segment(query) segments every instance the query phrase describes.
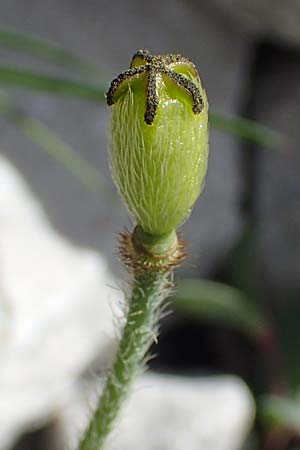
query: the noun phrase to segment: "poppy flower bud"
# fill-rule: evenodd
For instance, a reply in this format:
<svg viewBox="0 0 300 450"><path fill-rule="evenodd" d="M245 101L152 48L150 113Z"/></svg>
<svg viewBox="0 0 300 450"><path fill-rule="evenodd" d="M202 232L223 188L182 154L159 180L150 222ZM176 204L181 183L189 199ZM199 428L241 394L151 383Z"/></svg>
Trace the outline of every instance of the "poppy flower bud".
<svg viewBox="0 0 300 450"><path fill-rule="evenodd" d="M110 161L113 178L132 215L143 231L152 235L161 235L170 233L186 220L202 189L207 168L208 152L208 102L197 71L193 63L180 55L152 55L146 50L140 50L133 56L130 68L113 80L107 94L107 103L112 108L109 149Z"/></svg>

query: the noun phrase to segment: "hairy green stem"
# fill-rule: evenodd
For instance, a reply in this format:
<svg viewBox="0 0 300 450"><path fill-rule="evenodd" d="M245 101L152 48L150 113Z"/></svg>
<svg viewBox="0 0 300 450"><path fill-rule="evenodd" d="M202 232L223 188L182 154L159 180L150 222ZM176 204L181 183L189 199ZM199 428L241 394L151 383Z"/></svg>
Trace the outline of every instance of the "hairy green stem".
<svg viewBox="0 0 300 450"><path fill-rule="evenodd" d="M99 404L96 410L78 450L101 450L106 439L111 430L115 419L126 396L132 381L142 368L146 352L156 336L159 316L159 311L162 300L166 297L168 290L168 280L170 273L170 269L152 270L141 270L136 276L135 274L133 289L129 305L126 324L123 331L115 361L99 401Z"/></svg>

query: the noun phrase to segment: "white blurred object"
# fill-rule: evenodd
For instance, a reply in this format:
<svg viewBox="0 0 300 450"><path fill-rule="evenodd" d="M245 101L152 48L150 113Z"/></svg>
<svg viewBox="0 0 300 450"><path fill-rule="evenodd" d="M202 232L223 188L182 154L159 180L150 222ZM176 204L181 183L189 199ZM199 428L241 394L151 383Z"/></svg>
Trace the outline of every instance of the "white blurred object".
<svg viewBox="0 0 300 450"><path fill-rule="evenodd" d="M86 390L79 376L97 355L101 369L108 368L115 349L114 316L122 317L120 305L121 292L109 287L112 281L105 262L100 255L90 251L76 248L56 233L51 227L43 211L16 170L4 159L0 158L0 321L1 325L0 342L0 450L6 450L20 434L54 415L58 415L62 440L75 443L80 431L86 426L90 409L88 405L96 403L96 382ZM147 375L139 380L133 388L133 392L121 415L121 419L109 442L107 450L140 450L142 442L142 450L181 450L185 448L192 450L239 450L251 425L254 412L253 400L246 386L237 378L229 377L189 379L176 377Z"/></svg>
<svg viewBox="0 0 300 450"><path fill-rule="evenodd" d="M239 378L231 376L205 377L190 378L177 376L149 374L140 378L133 387L131 395L123 409L119 420L107 443L106 450L171 450L240 450L253 423L254 413L254 402L248 388ZM81 398L77 392L77 398L61 413L60 428L66 446L75 450L78 437L86 425L91 408L96 402L96 394L94 388L92 393L82 392Z"/></svg>
<svg viewBox="0 0 300 450"><path fill-rule="evenodd" d="M73 390L75 381L91 362L96 355L100 355L101 367L108 368L116 340L114 334L114 315L120 312L117 305L122 296L119 290L110 287L113 283L105 261L100 255L89 250L76 248L55 232L49 223L41 207L35 199L20 175L6 159L0 157L0 321L1 328L0 339L0 450L5 449L20 433L54 414L70 395Z"/></svg>

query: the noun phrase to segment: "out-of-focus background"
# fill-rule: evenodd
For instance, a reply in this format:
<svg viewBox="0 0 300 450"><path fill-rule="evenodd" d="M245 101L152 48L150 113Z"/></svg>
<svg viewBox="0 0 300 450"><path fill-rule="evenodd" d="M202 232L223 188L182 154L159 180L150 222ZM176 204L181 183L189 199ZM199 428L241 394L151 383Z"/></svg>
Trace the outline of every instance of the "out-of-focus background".
<svg viewBox="0 0 300 450"><path fill-rule="evenodd" d="M157 357L149 363L152 374L139 381L147 387L137 385L108 448L136 449L261 450L300 450L300 297L300 152L300 1L256 0L186 0L156 1L2 0L0 6L0 195L0 450L38 450L74 448L113 356L123 312L122 271L116 255L116 235L124 226L133 227L112 183L107 161L106 136L108 113L103 96L111 78L127 67L133 52L144 47L155 53L181 53L195 62L209 97L211 117L210 159L205 191L181 231L190 244L190 256L179 274L170 314L163 321L159 343L153 350Z"/></svg>

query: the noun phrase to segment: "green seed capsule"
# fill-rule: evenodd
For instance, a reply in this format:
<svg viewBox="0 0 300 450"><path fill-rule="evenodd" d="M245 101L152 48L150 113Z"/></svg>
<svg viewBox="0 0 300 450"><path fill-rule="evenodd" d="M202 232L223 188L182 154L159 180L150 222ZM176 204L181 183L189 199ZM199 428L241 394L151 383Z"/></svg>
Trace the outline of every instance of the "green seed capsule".
<svg viewBox="0 0 300 450"><path fill-rule="evenodd" d="M207 168L208 150L208 105L206 95L194 65L191 61L179 55L151 55L147 50L137 52L132 60L130 69L122 73L113 81L107 94L107 102L112 108L109 150L112 173L115 182L129 209L142 229L149 234L158 235L170 233L185 221L202 189Z"/></svg>

